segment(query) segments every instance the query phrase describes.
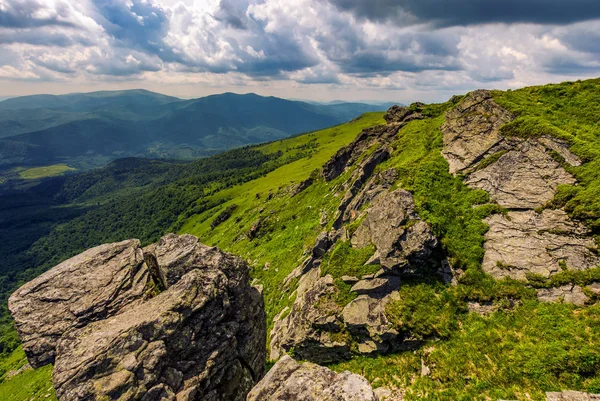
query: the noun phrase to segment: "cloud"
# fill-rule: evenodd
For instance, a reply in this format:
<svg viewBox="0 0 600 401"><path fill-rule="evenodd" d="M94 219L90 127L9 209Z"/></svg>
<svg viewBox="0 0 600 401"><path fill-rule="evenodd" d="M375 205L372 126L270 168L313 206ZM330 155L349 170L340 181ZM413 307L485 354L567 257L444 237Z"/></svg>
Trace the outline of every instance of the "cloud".
<svg viewBox="0 0 600 401"><path fill-rule="evenodd" d="M245 12L245 6L242 1L237 4L230 0L220 0L219 6L217 10L214 14L215 19L228 25L234 28L243 30L247 29L247 18Z"/></svg>
<svg viewBox="0 0 600 401"><path fill-rule="evenodd" d="M477 25L489 23L507 23L566 24L600 18L600 3L596 0L574 0L568 1L556 0L400 0L326 0L342 10L350 11L359 17L377 21L387 21L391 20L405 24L430 24L443 27Z"/></svg>
<svg viewBox="0 0 600 401"><path fill-rule="evenodd" d="M31 28L47 26L63 26L70 27L74 26L73 22L69 20L69 7L68 3L62 2L50 2L46 3L34 0L0 0L0 27L9 28Z"/></svg>
<svg viewBox="0 0 600 401"><path fill-rule="evenodd" d="M397 92L412 96L425 93L422 98L441 97L452 91L463 91L483 86L503 88L590 76L600 73L600 2L583 0L452 0L242 0L0 0L0 79L7 80L37 80L47 82L107 82L140 80L154 85L194 83L206 87L226 86L260 88L285 87L294 93L317 84L328 90L339 88L349 91Z"/></svg>

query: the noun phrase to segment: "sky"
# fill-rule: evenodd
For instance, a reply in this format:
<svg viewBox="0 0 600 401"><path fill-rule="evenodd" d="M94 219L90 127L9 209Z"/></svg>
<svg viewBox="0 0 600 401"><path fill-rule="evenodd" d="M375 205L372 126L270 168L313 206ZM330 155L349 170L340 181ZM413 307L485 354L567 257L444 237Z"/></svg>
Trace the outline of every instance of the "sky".
<svg viewBox="0 0 600 401"><path fill-rule="evenodd" d="M476 88L504 89L600 76L600 0L0 0L0 97L40 93L62 93L141 88L184 98L198 97L227 91L323 101L334 100L427 101L441 101Z"/></svg>

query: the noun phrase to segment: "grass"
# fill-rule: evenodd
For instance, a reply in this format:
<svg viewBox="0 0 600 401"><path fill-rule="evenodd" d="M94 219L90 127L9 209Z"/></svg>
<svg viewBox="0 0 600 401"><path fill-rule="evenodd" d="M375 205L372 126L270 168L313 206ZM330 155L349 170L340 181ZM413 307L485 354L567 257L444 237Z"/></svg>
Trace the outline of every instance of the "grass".
<svg viewBox="0 0 600 401"><path fill-rule="evenodd" d="M39 167L29 168L19 172L19 177L23 179L32 180L48 177L52 177L62 175L69 172L76 171L76 169L69 166L65 164L54 164L54 165Z"/></svg>
<svg viewBox="0 0 600 401"><path fill-rule="evenodd" d="M51 378L52 366L50 365L35 370L31 369L27 369L16 375L9 377L8 373L12 371L16 371L26 365L27 361L21 346L5 358L0 360L0 399L4 401L46 400L53 401L57 400L54 390L51 384Z"/></svg>
<svg viewBox="0 0 600 401"><path fill-rule="evenodd" d="M586 309L564 304L546 304L531 300L511 311L497 312L486 318L474 314L460 315L447 341L428 341L418 352L404 352L393 355L374 358L358 358L332 366L335 371L349 370L365 375L368 380L378 386L407 388L406 400L493 400L498 399L545 400L544 392L568 389L580 389L596 393L600 392L600 377L597 372L600 365L600 349L596 346L600 340L600 306L596 305ZM421 359L431 370L430 377L420 377ZM441 324L432 321L432 327Z"/></svg>
<svg viewBox="0 0 600 401"><path fill-rule="evenodd" d="M216 246L245 258L252 266L252 277L264 286L265 305L270 329L274 317L286 306L290 306L294 298L282 290L282 284L287 275L302 261L304 253L309 250L318 234L327 228L320 226L319 221L323 212L332 217L341 199L335 190L344 176L330 183L319 180L291 199L291 190L294 185L308 178L342 147L350 143L364 128L384 123L383 113L370 113L349 123L313 133L271 143L257 148L266 153L284 152L284 158L300 151L312 150L308 156L282 166L258 179L214 193L203 200L219 205L184 220L180 232L197 235L204 243ZM237 205L230 218L213 229L210 224L221 211L233 204ZM261 220L260 236L251 240L246 236L252 225Z"/></svg>

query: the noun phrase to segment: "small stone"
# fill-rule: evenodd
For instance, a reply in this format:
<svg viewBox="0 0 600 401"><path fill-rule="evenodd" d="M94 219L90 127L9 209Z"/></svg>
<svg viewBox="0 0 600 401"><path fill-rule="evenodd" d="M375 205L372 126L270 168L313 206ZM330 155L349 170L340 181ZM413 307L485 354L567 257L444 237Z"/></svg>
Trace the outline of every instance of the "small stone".
<svg viewBox="0 0 600 401"><path fill-rule="evenodd" d="M346 284L353 285L359 281L358 277L345 275L341 277L341 280Z"/></svg>

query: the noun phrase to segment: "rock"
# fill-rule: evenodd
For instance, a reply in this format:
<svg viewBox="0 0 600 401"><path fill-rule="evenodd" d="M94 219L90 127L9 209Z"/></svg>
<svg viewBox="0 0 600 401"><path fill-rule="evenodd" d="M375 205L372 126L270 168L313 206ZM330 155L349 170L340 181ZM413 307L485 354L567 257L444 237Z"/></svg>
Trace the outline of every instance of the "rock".
<svg viewBox="0 0 600 401"><path fill-rule="evenodd" d="M449 164L451 173L458 173L468 168L480 160L486 155L502 149L503 139L500 134L500 127L514 119L512 114L498 105L493 99L489 91L483 90L477 90L470 93L456 106L446 114L446 121L441 127L443 135L444 148L442 152Z"/></svg>
<svg viewBox="0 0 600 401"><path fill-rule="evenodd" d="M233 204L231 205L230 205L217 216L211 223L211 228L213 229L227 220L231 217L232 213L236 210L237 206L237 205Z"/></svg>
<svg viewBox="0 0 600 401"><path fill-rule="evenodd" d="M399 123L405 123L417 119L421 119L424 117L414 109L404 106L399 106L395 105L388 110L384 116L384 118L388 124Z"/></svg>
<svg viewBox="0 0 600 401"><path fill-rule="evenodd" d="M341 279L342 281L347 284L353 285L359 281L359 280L357 277L345 275L341 277Z"/></svg>
<svg viewBox="0 0 600 401"><path fill-rule="evenodd" d="M414 209L414 201L412 195L407 191L399 189L392 192L384 191L377 195L372 201L371 206L367 211L367 216L352 238L352 245L357 246L373 243L377 250L376 261L389 270L408 270L422 267L432 262L432 256L439 243L431 232L429 225L420 219Z"/></svg>
<svg viewBox="0 0 600 401"><path fill-rule="evenodd" d="M494 163L481 170L472 173L466 181L469 186L487 191L490 195L491 200L506 208L531 209L542 206L552 199L558 185L563 184L575 184L575 180L569 173L546 152L546 148L535 141L526 141L519 144L513 149L505 153Z"/></svg>
<svg viewBox="0 0 600 401"><path fill-rule="evenodd" d="M336 373L324 367L308 363L299 364L288 356L285 356L275 364L268 373L248 395L247 401L278 401L282 400L293 401L378 401L369 383L362 377L348 372Z"/></svg>
<svg viewBox="0 0 600 401"><path fill-rule="evenodd" d="M328 223L328 216L327 212L323 212L320 217L319 225L324 226Z"/></svg>
<svg viewBox="0 0 600 401"><path fill-rule="evenodd" d="M346 341L341 341L332 334L341 332L342 324L337 318L342 308L333 301L333 297L338 291L330 274L321 278L321 268L314 268L302 276L298 284L296 299L289 312L284 318L281 314L275 319L273 328L271 332L270 353L270 360L277 360L284 354L293 349L295 355L304 360L308 360L318 363L327 363L341 361L350 357L350 349Z"/></svg>
<svg viewBox="0 0 600 401"><path fill-rule="evenodd" d="M388 389L383 387L380 387L376 389L375 388L374 392L376 396L379 401L402 401L404 400L404 396L403 392L397 391L392 391Z"/></svg>
<svg viewBox="0 0 600 401"><path fill-rule="evenodd" d="M11 295L8 305L30 364L35 368L54 362L56 344L63 333L72 327L80 327L92 322L117 314L125 307L141 300L149 290L149 271L144 261L144 256L138 240L129 240L117 243L102 245L88 250L63 262L20 288Z"/></svg>
<svg viewBox="0 0 600 401"><path fill-rule="evenodd" d="M600 296L600 282L595 282L591 284L586 287L595 295L598 296Z"/></svg>
<svg viewBox="0 0 600 401"><path fill-rule="evenodd" d="M342 317L347 330L356 338L364 343L366 341L371 341L374 346L368 348L364 347L362 351L369 354L373 352L384 353L394 350L398 341L402 340L398 338L399 333L392 327L385 314L385 307L391 298L389 295L380 299L376 298L372 298L366 295L361 295L345 306L342 312Z"/></svg>
<svg viewBox="0 0 600 401"><path fill-rule="evenodd" d="M485 254L483 262L483 270L497 278L510 277L514 279L526 279L526 273L534 273L544 277L548 277L562 270L561 263L571 270L584 270L600 265L600 257L590 249L597 249L594 240L589 236L589 231L582 224L572 221L563 210L544 210L541 214L534 211L521 211L509 212L506 216L500 215L493 215L484 221L491 227L485 236L486 242L484 246Z"/></svg>
<svg viewBox="0 0 600 401"><path fill-rule="evenodd" d="M364 152L376 144L380 144L382 147L390 142L397 134L399 126L390 126L383 125L364 129L352 143L338 151L324 166L322 170L322 175L326 181L330 181L338 177L346 168L355 163Z"/></svg>
<svg viewBox="0 0 600 401"><path fill-rule="evenodd" d="M425 363L422 357L421 360L421 377L426 377L430 376L431 372L431 370Z"/></svg>
<svg viewBox="0 0 600 401"><path fill-rule="evenodd" d="M547 136L543 136L538 138L538 142L545 146L547 148L557 153L564 159L566 163L572 166L580 166L582 163L581 159L572 153L569 148L569 144L565 141L555 138Z"/></svg>
<svg viewBox="0 0 600 401"><path fill-rule="evenodd" d="M467 301L467 307L468 311L472 313L476 313L482 316L486 316L491 314L496 311L498 307L490 302L486 302L480 303L479 302Z"/></svg>
<svg viewBox="0 0 600 401"><path fill-rule="evenodd" d="M312 185L314 181L313 178L309 177L309 178L301 182L295 186L293 187L291 196L293 197L297 195L305 190Z"/></svg>
<svg viewBox="0 0 600 401"><path fill-rule="evenodd" d="M555 288L548 288L538 289L537 294L538 299L543 302L561 302L573 304L579 306L585 305L589 298L585 294L581 286L570 284Z"/></svg>
<svg viewBox="0 0 600 401"><path fill-rule="evenodd" d="M228 257L214 264L208 262L189 271L175 284L154 298L129 308L117 315L66 332L59 342L52 380L60 401L99 399L156 400L193 399L228 400L243 401L247 393L264 372L265 348L265 315L260 294L248 284L248 267L241 268L237 265L226 265Z"/></svg>
<svg viewBox="0 0 600 401"><path fill-rule="evenodd" d="M262 231L265 227L266 218L260 218L254 222L250 228L247 234L248 239L253 240L259 237L263 234Z"/></svg>
<svg viewBox="0 0 600 401"><path fill-rule="evenodd" d="M201 243L197 237L188 234L179 236L174 234L168 234L160 239L158 242L144 249L146 256L151 255L155 258L164 288L167 288L176 283L187 273L192 269L197 268L201 269L210 268L217 266L221 266L227 275L231 274L239 269L246 269L246 264L241 259L230 254L225 253L215 247L210 247Z"/></svg>
<svg viewBox="0 0 600 401"><path fill-rule="evenodd" d="M323 256L329 249L331 245L331 241L330 240L327 232L323 232L319 234L312 249L312 253L313 257L317 257L318 258Z"/></svg>
<svg viewBox="0 0 600 401"><path fill-rule="evenodd" d="M264 372L266 333L266 319L261 292L249 285L248 266L240 259L199 243L196 237L169 234L156 243L142 250L138 239L96 247L62 263L18 290L11 298L11 308L32 365L54 362L53 383L60 401L75 401L109 399L132 400L182 400L203 399L217 401L243 401L247 393Z"/></svg>
<svg viewBox="0 0 600 401"><path fill-rule="evenodd" d="M600 394L591 394L582 392L574 391L564 391L560 392L546 392L546 400L549 401L591 401L600 400Z"/></svg>
<svg viewBox="0 0 600 401"><path fill-rule="evenodd" d="M375 296L381 294L385 295L390 293L393 291L398 289L401 281L399 277L395 276L389 276L387 277L381 277L375 278L368 280L362 280L353 285L351 291L358 293L359 295L364 294L370 294L371 296Z"/></svg>

